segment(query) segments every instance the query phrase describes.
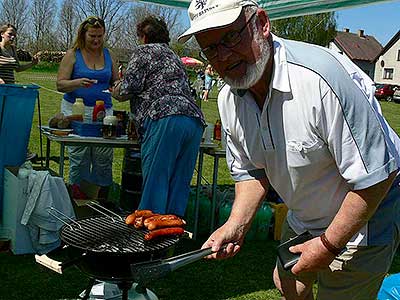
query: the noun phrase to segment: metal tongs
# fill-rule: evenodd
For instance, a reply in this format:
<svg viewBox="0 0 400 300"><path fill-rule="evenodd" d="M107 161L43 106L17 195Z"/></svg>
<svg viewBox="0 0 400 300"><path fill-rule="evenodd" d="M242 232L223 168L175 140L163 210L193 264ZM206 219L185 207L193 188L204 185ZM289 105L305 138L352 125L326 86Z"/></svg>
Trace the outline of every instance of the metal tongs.
<svg viewBox="0 0 400 300"><path fill-rule="evenodd" d="M173 271L188 264L195 262L215 252L210 246L209 248L201 249L196 250L166 259L161 259L152 261L137 263L131 265L131 271L133 276L138 283L145 284L152 280L161 278ZM227 247L227 243L221 247L219 251L223 250Z"/></svg>

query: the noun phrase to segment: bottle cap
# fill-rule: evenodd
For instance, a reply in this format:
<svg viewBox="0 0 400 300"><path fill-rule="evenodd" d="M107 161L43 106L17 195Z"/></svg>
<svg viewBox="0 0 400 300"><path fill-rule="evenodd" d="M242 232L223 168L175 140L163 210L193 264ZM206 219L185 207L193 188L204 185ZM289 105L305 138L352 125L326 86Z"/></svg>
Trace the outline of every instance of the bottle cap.
<svg viewBox="0 0 400 300"><path fill-rule="evenodd" d="M112 125L116 126L118 121L117 117L115 116L106 116L105 118L104 116L103 123L105 125Z"/></svg>

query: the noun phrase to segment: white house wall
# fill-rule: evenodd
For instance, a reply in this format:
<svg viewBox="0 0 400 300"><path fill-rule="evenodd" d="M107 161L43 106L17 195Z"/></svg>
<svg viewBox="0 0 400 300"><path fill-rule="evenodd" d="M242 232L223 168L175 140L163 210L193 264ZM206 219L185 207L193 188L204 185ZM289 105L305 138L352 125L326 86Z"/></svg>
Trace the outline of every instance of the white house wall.
<svg viewBox="0 0 400 300"><path fill-rule="evenodd" d="M375 67L375 72L374 81L377 83L383 83L400 85L400 62L399 58L400 44L400 38L396 43L377 60ZM385 68L393 68L393 79L384 79L383 77ZM382 60L384 63L384 67L382 67Z"/></svg>

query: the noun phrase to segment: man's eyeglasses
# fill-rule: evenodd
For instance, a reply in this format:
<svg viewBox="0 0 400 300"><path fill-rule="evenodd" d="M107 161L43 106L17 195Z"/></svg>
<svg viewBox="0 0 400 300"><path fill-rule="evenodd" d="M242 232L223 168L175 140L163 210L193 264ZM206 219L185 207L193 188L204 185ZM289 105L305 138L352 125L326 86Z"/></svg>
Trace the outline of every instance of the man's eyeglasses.
<svg viewBox="0 0 400 300"><path fill-rule="evenodd" d="M251 16L247 21L243 27L238 31L231 31L226 34L221 40L219 43L213 44L205 48L200 51L200 57L206 60L209 59L214 59L218 54L218 46L221 45L227 48L232 48L236 46L240 43L242 37L241 36L242 33L246 28L256 14L256 12L251 15Z"/></svg>
<svg viewBox="0 0 400 300"><path fill-rule="evenodd" d="M86 24L95 25L97 23L101 25L102 27L106 27L105 26L104 20L98 17L88 17L84 22L85 26Z"/></svg>

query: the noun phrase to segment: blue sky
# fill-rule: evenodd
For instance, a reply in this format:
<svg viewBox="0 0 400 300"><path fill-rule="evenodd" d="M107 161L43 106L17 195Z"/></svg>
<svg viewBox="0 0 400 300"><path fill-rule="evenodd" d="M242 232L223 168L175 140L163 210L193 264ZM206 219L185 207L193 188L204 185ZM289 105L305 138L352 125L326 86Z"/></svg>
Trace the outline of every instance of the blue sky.
<svg viewBox="0 0 400 300"><path fill-rule="evenodd" d="M373 36L384 46L400 29L400 0L392 2L373 4L363 7L340 10L336 12L337 20L337 30L340 31L344 28L349 28L351 32L357 32L358 29L364 29L364 34Z"/></svg>

